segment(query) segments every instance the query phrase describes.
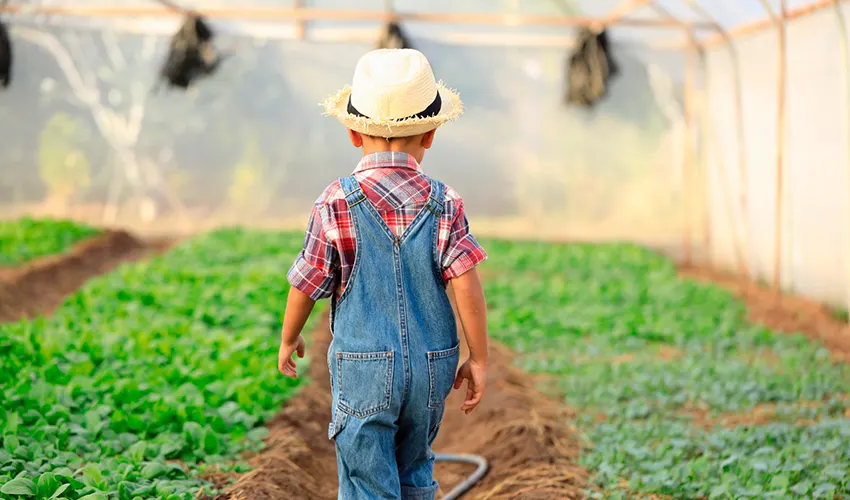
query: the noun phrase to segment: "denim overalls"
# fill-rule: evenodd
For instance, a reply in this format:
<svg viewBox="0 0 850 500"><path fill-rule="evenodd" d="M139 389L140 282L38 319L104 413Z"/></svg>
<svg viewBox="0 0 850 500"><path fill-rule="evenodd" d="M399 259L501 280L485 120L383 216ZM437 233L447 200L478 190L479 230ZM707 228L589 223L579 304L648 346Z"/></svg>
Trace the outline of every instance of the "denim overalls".
<svg viewBox="0 0 850 500"><path fill-rule="evenodd" d="M430 447L438 432L447 397L451 391L459 359L459 349L455 318L446 291L437 249L437 233L446 187L432 178L430 198L425 206L399 238L390 230L353 177L340 179L353 222L357 244L355 262L346 288L339 298L332 301L331 324L333 339L328 355L333 401L329 438L335 439L340 499L434 499L437 489L433 476L434 455Z"/></svg>

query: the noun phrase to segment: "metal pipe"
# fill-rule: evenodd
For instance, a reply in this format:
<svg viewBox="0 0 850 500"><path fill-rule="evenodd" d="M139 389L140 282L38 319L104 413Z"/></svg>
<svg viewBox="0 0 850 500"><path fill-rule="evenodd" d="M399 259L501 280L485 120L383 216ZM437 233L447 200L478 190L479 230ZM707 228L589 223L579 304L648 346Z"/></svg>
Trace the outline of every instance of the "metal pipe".
<svg viewBox="0 0 850 500"><path fill-rule="evenodd" d="M741 234L739 238L737 224L733 221L732 228L739 275L745 278L750 278L749 254L750 250L749 241L749 234L748 177L748 169L746 157L746 147L745 126L743 108L743 91L739 57L734 41L727 31L720 25L719 21L696 0L683 0L698 14L712 23L718 36L725 41L731 59L734 94L735 115L737 138L737 162L739 182L738 199ZM705 49L705 44L701 44L701 48Z"/></svg>
<svg viewBox="0 0 850 500"><path fill-rule="evenodd" d="M295 36L297 40L301 41L305 40L306 34L306 21L300 20L296 21ZM293 7L300 10L304 8L304 0L294 0Z"/></svg>
<svg viewBox="0 0 850 500"><path fill-rule="evenodd" d="M693 263L693 211L694 204L693 195L694 191L693 158L692 142L693 138L693 100L695 80L695 67L696 45L687 54L684 90L684 102L683 111L685 126L683 159L682 186L684 209L684 222L682 247L682 260L687 267Z"/></svg>
<svg viewBox="0 0 850 500"><path fill-rule="evenodd" d="M703 208L704 212L703 227L703 239L702 243L705 255L705 263L711 267L713 263L712 247L710 197L708 171L709 166L707 141L708 127L710 126L708 105L710 94L707 57L704 50L699 49L697 53L699 58L700 68L700 73L702 77L702 91L699 96L698 137L700 176L702 183Z"/></svg>
<svg viewBox="0 0 850 500"><path fill-rule="evenodd" d="M691 117L692 110L693 76L693 54L699 47L693 30L666 9L655 0L650 0L649 5L662 17L677 22L680 26L684 27L686 36L690 42L690 46L686 54L686 69L684 91L683 119L685 128L681 172L681 190L683 203L682 218L682 237L681 260L687 266L692 264L693 237L692 214L692 172L691 143L692 122Z"/></svg>
<svg viewBox="0 0 850 500"><path fill-rule="evenodd" d="M436 454L436 462L445 462L464 463L478 466L477 469L466 479L449 492L442 500L456 500L471 489L487 473L489 466L487 460L478 455L466 454Z"/></svg>
<svg viewBox="0 0 850 500"><path fill-rule="evenodd" d="M422 34L418 38L435 43L463 46L503 47L507 46L537 48L570 48L575 46L575 36L565 34L485 32L444 31L440 30ZM20 18L16 19L14 25L41 28L45 26L53 26L98 32L106 29L118 33L148 35L172 36L176 25L170 20L160 18L149 20L111 19L108 26L101 23L92 23L82 18L66 17L49 17L42 21ZM305 39L311 42L326 43L373 43L379 31L376 27L360 26L350 27L314 27L308 30ZM290 41L297 40L296 26L285 23L272 23L254 24L249 22L231 32L234 36L255 38L266 40L281 40ZM653 42L649 43L630 42L627 47L661 51L681 52L681 48L678 44ZM614 47L626 46L625 42L613 42Z"/></svg>
<svg viewBox="0 0 850 500"><path fill-rule="evenodd" d="M732 28L727 31L728 35L731 39L739 39L744 37L761 31L775 24L773 19L761 19L757 21L740 25ZM819 0L819 1L792 9L787 10L785 19L790 20L804 17L830 6L836 0ZM706 38L702 43L703 47L707 48L722 42L724 37L717 35ZM841 2L846 0L837 0Z"/></svg>
<svg viewBox="0 0 850 500"><path fill-rule="evenodd" d="M848 39L848 34L847 25L841 5L839 0L832 0L835 8L835 12L840 34L841 69L842 81L842 103L843 117L842 122L845 145L848 148L846 162L847 162L846 168L848 176L848 184L850 184L850 49ZM845 285L848 289L846 293L846 308L850 311L850 227L848 227L847 240L845 253L846 281ZM850 222L850 212L848 212L848 222Z"/></svg>
<svg viewBox="0 0 850 500"><path fill-rule="evenodd" d="M389 21L396 19L407 22L427 22L457 24L472 24L502 26L561 26L568 27L587 26L605 22L604 18L581 16L521 15L507 15L495 13L473 12L401 12L309 8L255 7L220 7L199 9L198 13L208 18L239 19L307 21L329 20L344 21ZM143 6L65 6L32 5L28 6L0 6L0 12L96 17L113 17L174 16L174 12L168 9ZM621 19L611 24L638 27L680 27L678 23L660 19ZM693 28L712 29L707 23L690 23Z"/></svg>
<svg viewBox="0 0 850 500"><path fill-rule="evenodd" d="M652 2L654 0L623 0L620 4L614 7L607 15L604 20L604 25L612 24L616 23L638 9Z"/></svg>
<svg viewBox="0 0 850 500"><path fill-rule="evenodd" d="M781 293L781 270L782 258L784 191L785 164L784 159L786 131L786 102L787 68L785 19L786 15L786 0L780 0L780 12L778 16L774 13L767 0L760 0L774 21L778 31L778 68L777 125L776 134L777 140L776 178L774 234L774 256L772 284L775 293Z"/></svg>
<svg viewBox="0 0 850 500"><path fill-rule="evenodd" d="M738 232L734 230L736 222L735 212L731 198L728 179L726 172L726 167L723 160L715 133L715 128L713 122L708 118L709 110L706 108L704 121L706 122L705 133L705 153L706 157L708 151L715 151L716 163L716 171L718 176L719 190L722 195L722 201L727 217L729 226L733 228L732 235L732 239L733 248L739 261L743 258L740 255L742 245L739 240ZM710 103L707 97L705 102Z"/></svg>

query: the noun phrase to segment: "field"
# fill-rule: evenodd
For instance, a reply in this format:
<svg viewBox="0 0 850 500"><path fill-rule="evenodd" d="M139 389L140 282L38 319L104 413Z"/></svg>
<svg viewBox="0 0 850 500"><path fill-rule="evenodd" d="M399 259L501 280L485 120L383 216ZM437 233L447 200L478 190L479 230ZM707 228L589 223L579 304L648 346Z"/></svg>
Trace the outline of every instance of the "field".
<svg viewBox="0 0 850 500"><path fill-rule="evenodd" d="M100 493L126 498L155 496L181 498L194 495L202 484L191 477L205 466L220 463L244 450L258 448L264 430L256 424L272 415L293 390L295 385L273 372L277 329L286 294L286 282L280 278L280 271L297 251L300 240L287 235L250 234L233 229L199 237L174 248L164 256L119 268L110 274L92 279L48 317L2 325L0 368L0 387L3 393L3 448L0 454L0 492L9 495L31 492L48 498L62 488L61 496L96 498Z"/></svg>
<svg viewBox="0 0 850 500"><path fill-rule="evenodd" d="M681 278L672 262L631 245L524 245L494 242L489 245L495 255L487 279L492 335L522 354L520 364L530 372L546 374L549 384L578 412L577 425L592 445L580 462L595 473L595 481L610 493L621 486L632 492L665 494L675 498L829 498L850 496L850 367L831 358L829 350L801 335L787 335L747 322L744 304L722 288Z"/></svg>
<svg viewBox="0 0 850 500"><path fill-rule="evenodd" d="M705 282L706 272L692 280L667 259L633 245L550 244L483 241L492 258L481 269L487 294L491 335L495 341L490 389L481 408L468 418L460 414L458 394L453 395L435 450L478 453L490 459L492 471L470 495L474 498L809 498L850 498L850 371L846 328L797 299L769 300L755 287ZM327 439L327 369L324 362L309 363L309 377L296 383L280 376L275 368L279 329L288 287L284 275L301 244L302 234L225 229L179 242L144 242L127 235L55 222L25 221L19 227L6 223L0 245L16 249L0 271L0 388L0 498L301 498L335 498L333 447ZM308 360L323 357L329 339L323 310L312 317ZM466 468L439 464L436 472L444 491L463 478ZM54 293L35 293L54 282Z"/></svg>
<svg viewBox="0 0 850 500"><path fill-rule="evenodd" d="M16 221L0 221L0 266L11 266L24 264L36 258L48 256L68 251L76 243L100 233L98 229L79 224L61 220L24 218Z"/></svg>

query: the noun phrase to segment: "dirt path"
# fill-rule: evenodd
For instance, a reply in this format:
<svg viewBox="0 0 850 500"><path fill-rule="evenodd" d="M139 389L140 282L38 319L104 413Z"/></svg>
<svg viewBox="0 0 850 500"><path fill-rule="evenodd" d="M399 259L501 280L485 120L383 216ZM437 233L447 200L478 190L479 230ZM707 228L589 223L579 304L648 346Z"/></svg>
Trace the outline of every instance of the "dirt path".
<svg viewBox="0 0 850 500"><path fill-rule="evenodd" d="M75 245L71 251L67 253L37 259L22 267L0 268L0 322L14 321L49 313L61 304L65 297L74 292L92 277L109 272L122 262L139 260L153 253L164 252L173 242L169 240L161 240L144 242L123 231L108 230L98 236L87 239Z"/></svg>
<svg viewBox="0 0 850 500"><path fill-rule="evenodd" d="M563 499L580 498L589 474L575 463L582 448L574 431L568 425L570 413L535 389L536 380L512 367L512 353L500 346L492 346L489 386L484 402L469 417L461 413L462 391L455 391L450 398L440 433L434 448L435 452L463 452L483 455L490 463L490 472L465 498L494 499ZM270 433L265 450L251 460L252 471L242 476L215 500L315 499L336 499L336 466L333 445L327 438L327 425L330 419L329 375L324 361L330 340L326 316L310 338L309 353L312 359L309 372L311 382L269 425ZM474 468L470 466L437 463L435 475L441 486L440 497L470 474ZM211 480L218 481L233 478L210 476Z"/></svg>
<svg viewBox="0 0 850 500"><path fill-rule="evenodd" d="M837 319L824 305L803 297L791 295L778 295L774 292L757 284L726 273L704 268L688 267L680 269L680 276L705 282L712 282L730 291L737 297L745 302L750 320L754 323L763 325L777 332L802 333L812 339L821 341L830 351L834 359L850 363L850 325Z"/></svg>
<svg viewBox="0 0 850 500"><path fill-rule="evenodd" d="M466 498L501 500L517 498L530 499L561 499L580 498L582 489L588 485L588 473L575 463L582 447L574 430L568 427L569 411L537 390L538 381L513 367L513 354L504 347L492 345L489 388L484 402L471 416L460 413L461 390L452 394L435 451L473 453L485 456L490 462L490 472ZM330 419L329 379L324 359L330 339L326 317L311 337L310 386L285 406L282 412L269 423L270 433L265 450L251 459L252 471L239 477L229 474L209 475L208 479L221 484L225 481L237 481L216 499L336 499L336 467L333 445L327 438L327 423ZM78 243L70 253L39 259L21 268L0 268L0 323L52 312L69 295L94 276L108 272L123 262L138 260L166 250L174 243L166 240L144 242L123 231L106 231L103 235ZM709 270L689 268L681 270L682 276L716 283L730 290L746 302L751 319L778 331L800 332L824 342L836 358L850 362L850 327L838 320L823 306L805 298L777 295L752 283ZM444 493L472 472L472 468L450 464L437 464L436 475Z"/></svg>

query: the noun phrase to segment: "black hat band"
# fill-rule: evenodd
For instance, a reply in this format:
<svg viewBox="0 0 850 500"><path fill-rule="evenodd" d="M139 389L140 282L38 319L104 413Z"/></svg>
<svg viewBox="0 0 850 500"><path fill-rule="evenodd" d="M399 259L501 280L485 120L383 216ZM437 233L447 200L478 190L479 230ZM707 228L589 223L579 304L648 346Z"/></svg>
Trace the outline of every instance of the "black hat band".
<svg viewBox="0 0 850 500"><path fill-rule="evenodd" d="M430 118L438 115L441 109L442 102L439 90L436 96L432 103L424 110L414 115L403 118L393 119L393 121L402 121L417 118ZM353 105L351 101L351 96L349 96L347 107L347 113L364 118L369 119L371 118L358 111Z"/></svg>

